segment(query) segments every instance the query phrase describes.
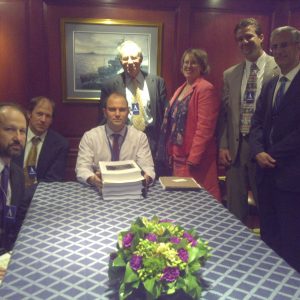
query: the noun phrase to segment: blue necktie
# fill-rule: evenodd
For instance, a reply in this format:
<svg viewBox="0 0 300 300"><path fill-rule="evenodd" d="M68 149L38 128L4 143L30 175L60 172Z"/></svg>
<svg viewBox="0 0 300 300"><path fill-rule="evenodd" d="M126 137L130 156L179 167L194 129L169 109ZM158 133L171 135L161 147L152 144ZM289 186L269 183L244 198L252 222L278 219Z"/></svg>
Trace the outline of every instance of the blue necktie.
<svg viewBox="0 0 300 300"><path fill-rule="evenodd" d="M285 92L285 88L287 80L288 80L285 76L281 77L279 81L280 81L280 85L276 95L273 107L274 112L278 112L279 108Z"/></svg>
<svg viewBox="0 0 300 300"><path fill-rule="evenodd" d="M113 139L112 154L112 161L118 161L119 159L119 151L120 153L119 140L120 134L112 134Z"/></svg>

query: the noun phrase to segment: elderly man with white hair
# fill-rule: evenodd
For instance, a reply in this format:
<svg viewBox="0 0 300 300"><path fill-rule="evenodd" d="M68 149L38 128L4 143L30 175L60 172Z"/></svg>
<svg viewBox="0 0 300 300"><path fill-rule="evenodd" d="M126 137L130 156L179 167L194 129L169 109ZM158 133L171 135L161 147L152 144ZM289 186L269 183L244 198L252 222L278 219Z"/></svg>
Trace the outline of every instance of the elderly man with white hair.
<svg viewBox="0 0 300 300"><path fill-rule="evenodd" d="M101 89L100 104L100 112L103 108L103 105L111 93L116 92L125 96L127 100L130 111L128 118L130 124L131 124L137 129L142 131L147 135L153 157L156 157L158 138L163 118L164 109L167 104L165 82L161 77L149 74L141 70L141 66L143 59L143 55L140 47L134 41L124 41L118 48L119 59L124 71L104 83ZM158 176L166 173L156 162L156 172Z"/></svg>

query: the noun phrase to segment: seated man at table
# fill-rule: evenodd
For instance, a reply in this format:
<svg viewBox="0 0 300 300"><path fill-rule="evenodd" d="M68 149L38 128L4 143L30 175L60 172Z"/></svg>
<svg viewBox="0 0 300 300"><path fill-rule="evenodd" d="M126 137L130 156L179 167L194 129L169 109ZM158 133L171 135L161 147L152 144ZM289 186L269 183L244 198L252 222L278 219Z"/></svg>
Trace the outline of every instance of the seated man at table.
<svg viewBox="0 0 300 300"><path fill-rule="evenodd" d="M50 129L53 119L55 104L51 99L43 96L32 98L29 103L28 116L29 122L27 132L27 138L25 150L16 160L17 164L24 169L26 191L25 191L29 198L32 198L35 189L38 182L43 181L47 182L58 181L63 181L68 150L68 141L64 137L54 130Z"/></svg>
<svg viewBox="0 0 300 300"><path fill-rule="evenodd" d="M11 103L1 103L0 106L0 188L0 282L4 275L9 257L8 252L12 249L26 212L27 206L24 200L24 178L22 169L12 162L12 158L20 154L24 148L26 136L26 118L24 113L20 107ZM8 257L3 257L8 255Z"/></svg>
<svg viewBox="0 0 300 300"><path fill-rule="evenodd" d="M150 184L155 179L154 165L147 137L143 132L136 129L132 126L126 125L128 118L129 111L128 104L124 96L118 93L112 93L108 98L103 109L104 115L106 119L106 124L93 128L84 134L80 142L78 155L76 165L76 172L77 180L100 188L102 185L101 176L98 165L99 161L126 160L134 160L140 166L144 173L146 184Z"/></svg>

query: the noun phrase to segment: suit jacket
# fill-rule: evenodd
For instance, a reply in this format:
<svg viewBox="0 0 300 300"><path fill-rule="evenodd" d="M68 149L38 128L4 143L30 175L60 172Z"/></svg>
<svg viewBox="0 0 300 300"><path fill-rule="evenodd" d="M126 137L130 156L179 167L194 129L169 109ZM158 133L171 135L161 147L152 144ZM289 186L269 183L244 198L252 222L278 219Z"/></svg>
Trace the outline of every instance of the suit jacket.
<svg viewBox="0 0 300 300"><path fill-rule="evenodd" d="M24 194L24 179L23 170L12 161L10 164L10 175L11 197L11 205L16 206L17 209L15 221L7 221L4 231L3 241L0 245L0 248L2 248L6 251L10 251L12 249L26 214L29 203L25 201Z"/></svg>
<svg viewBox="0 0 300 300"><path fill-rule="evenodd" d="M218 126L218 130L219 147L229 149L229 150L233 163L237 156L239 146L240 134L240 120L241 98L241 87L246 61L231 67L223 72L224 81L222 101L222 106L219 118ZM271 79L276 74L278 74L278 68L272 56L267 55L265 68L263 76L263 85Z"/></svg>
<svg viewBox="0 0 300 300"><path fill-rule="evenodd" d="M217 96L214 88L212 84L203 78L198 78L193 84L190 92L191 94L183 137L183 144L180 146L169 144L169 155L171 155L178 160L185 163L189 162L198 167L193 168L193 177L212 193L218 195L217 167L216 162L216 147L215 128L218 116L220 106L220 102ZM186 84L184 84L178 88L170 101L170 108L173 104ZM167 109L166 115L170 115Z"/></svg>
<svg viewBox="0 0 300 300"><path fill-rule="evenodd" d="M150 108L151 114L153 118L153 122L146 128L145 132L149 140L150 147L154 156L157 148L158 138L158 133L160 130L163 119L164 108L165 108L167 102L166 97L166 91L165 84L164 80L160 77L153 75L147 73L142 71L142 73L145 78L148 87L150 99ZM126 97L125 74L124 72L110 79L104 83L101 90L100 113L100 122L103 121L103 116L102 111L105 103L109 95L114 92L118 92Z"/></svg>
<svg viewBox="0 0 300 300"><path fill-rule="evenodd" d="M68 141L62 136L53 130L49 129L48 131L41 149L37 165L37 181L61 181L64 179L64 175L67 157L68 151ZM23 154L15 160L18 165L23 168L24 152Z"/></svg>
<svg viewBox="0 0 300 300"><path fill-rule="evenodd" d="M265 169L257 168L258 174L257 180L259 183L264 175L273 176L276 185L279 189L297 192L300 192L299 177L300 179L300 89L300 70L290 85L284 96L276 113L272 112L274 90L279 77L274 78L265 86L257 103L257 107L252 119L252 124L250 134L250 142L252 157L261 152L268 152L276 161L276 167L273 169ZM270 143L270 134L272 128L272 143Z"/></svg>

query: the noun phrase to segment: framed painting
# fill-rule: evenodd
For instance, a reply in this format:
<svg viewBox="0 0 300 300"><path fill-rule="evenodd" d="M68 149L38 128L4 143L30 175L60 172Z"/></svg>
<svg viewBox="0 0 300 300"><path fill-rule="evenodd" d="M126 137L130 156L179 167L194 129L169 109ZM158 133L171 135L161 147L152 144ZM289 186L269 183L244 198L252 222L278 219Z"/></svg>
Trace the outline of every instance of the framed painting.
<svg viewBox="0 0 300 300"><path fill-rule="evenodd" d="M143 61L140 69L156 75L160 75L161 59L161 50L162 24L158 23L145 23L125 20L99 19L63 18L60 23L61 29L62 71L62 80L63 102L92 102L99 101L101 85L109 78L123 71L118 57L117 48L120 44L126 40L131 40L137 43L141 47L143 55Z"/></svg>

